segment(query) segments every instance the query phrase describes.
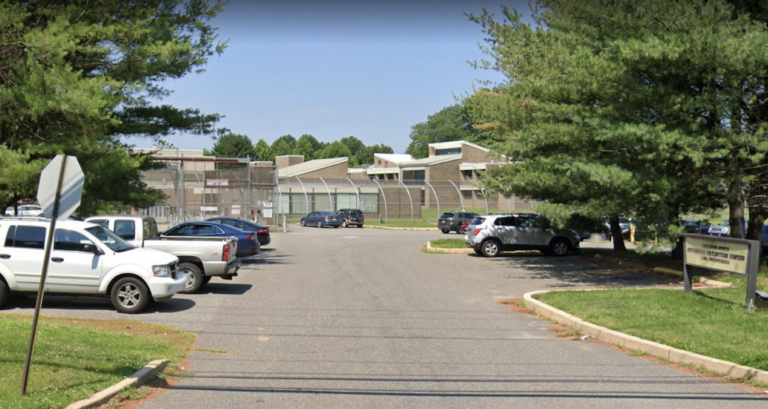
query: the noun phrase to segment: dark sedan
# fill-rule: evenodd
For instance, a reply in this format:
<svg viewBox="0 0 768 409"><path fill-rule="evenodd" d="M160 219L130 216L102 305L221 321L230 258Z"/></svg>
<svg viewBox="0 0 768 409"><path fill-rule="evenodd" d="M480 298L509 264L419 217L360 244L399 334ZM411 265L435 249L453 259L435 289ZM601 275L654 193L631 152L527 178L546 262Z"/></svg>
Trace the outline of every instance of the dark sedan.
<svg viewBox="0 0 768 409"><path fill-rule="evenodd" d="M312 212L305 216L301 218L301 226L316 226L319 228L331 226L337 229L342 223L342 218L336 214L332 212L328 211L315 211L317 212Z"/></svg>
<svg viewBox="0 0 768 409"><path fill-rule="evenodd" d="M202 222L188 222L182 223L161 234L164 236L186 236L209 237L237 237L237 257L248 257L259 253L260 246L257 238L255 232L249 232L227 225L219 223L200 221Z"/></svg>
<svg viewBox="0 0 768 409"><path fill-rule="evenodd" d="M271 241L270 231L268 226L264 226L247 220L230 217L218 217L207 219L206 221L224 224L249 232L251 231L256 232L259 243L261 247L267 246Z"/></svg>

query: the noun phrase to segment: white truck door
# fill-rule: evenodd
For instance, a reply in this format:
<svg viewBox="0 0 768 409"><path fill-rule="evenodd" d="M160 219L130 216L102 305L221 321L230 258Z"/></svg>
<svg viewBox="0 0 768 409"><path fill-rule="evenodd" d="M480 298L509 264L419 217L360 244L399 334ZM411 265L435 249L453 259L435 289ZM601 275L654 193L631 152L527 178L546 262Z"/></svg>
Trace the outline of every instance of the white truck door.
<svg viewBox="0 0 768 409"><path fill-rule="evenodd" d="M35 226L24 226L10 225L4 243L4 247L0 248L0 263L4 264L14 275L18 286L15 290L26 291L38 291L44 255L44 246L47 228Z"/></svg>
<svg viewBox="0 0 768 409"><path fill-rule="evenodd" d="M94 251L97 247L92 241L79 232L61 229L57 229L54 238L54 247L51 255L47 280L47 288L51 291L66 293L88 293L93 294L97 293L102 275L102 255L97 255Z"/></svg>

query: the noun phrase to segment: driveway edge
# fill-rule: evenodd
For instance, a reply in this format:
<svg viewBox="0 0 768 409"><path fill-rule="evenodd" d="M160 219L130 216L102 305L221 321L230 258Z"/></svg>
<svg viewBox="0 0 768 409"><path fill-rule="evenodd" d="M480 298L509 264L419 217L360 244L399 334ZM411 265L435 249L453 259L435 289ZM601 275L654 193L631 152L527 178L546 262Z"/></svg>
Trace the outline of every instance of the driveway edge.
<svg viewBox="0 0 768 409"><path fill-rule="evenodd" d="M768 384L768 372L756 369L674 348L669 346L622 333L587 322L579 318L557 309L533 298L534 295L547 293L553 290L542 290L528 293L524 295L525 304L526 308L551 321L574 329L593 338L630 350L638 350L674 363L692 365L698 368L702 368L725 377L743 380L753 379ZM567 290L554 290L555 291L569 291Z"/></svg>
<svg viewBox="0 0 768 409"><path fill-rule="evenodd" d="M152 376L163 370L170 361L165 359L152 361L141 369L122 381L112 386L97 393L86 399L76 402L65 407L65 409L84 409L97 407L104 404L125 389L132 386L138 387L142 385L152 378Z"/></svg>

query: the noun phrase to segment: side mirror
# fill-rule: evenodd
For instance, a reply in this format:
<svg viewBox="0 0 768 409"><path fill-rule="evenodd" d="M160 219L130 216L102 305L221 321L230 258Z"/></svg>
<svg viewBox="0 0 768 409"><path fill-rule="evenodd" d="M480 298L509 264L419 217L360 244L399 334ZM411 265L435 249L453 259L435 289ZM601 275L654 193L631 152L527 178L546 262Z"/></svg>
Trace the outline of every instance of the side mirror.
<svg viewBox="0 0 768 409"><path fill-rule="evenodd" d="M101 255L105 253L97 246L93 244L85 244L83 248L83 251L92 253L96 255Z"/></svg>

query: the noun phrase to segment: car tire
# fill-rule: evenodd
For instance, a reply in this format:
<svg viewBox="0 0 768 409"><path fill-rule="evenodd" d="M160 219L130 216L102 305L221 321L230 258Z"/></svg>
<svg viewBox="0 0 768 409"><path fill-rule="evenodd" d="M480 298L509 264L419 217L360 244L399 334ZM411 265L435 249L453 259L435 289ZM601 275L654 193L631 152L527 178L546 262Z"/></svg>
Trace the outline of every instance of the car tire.
<svg viewBox="0 0 768 409"><path fill-rule="evenodd" d="M451 232L450 231L449 229L443 229L441 230L443 234L447 234Z"/></svg>
<svg viewBox="0 0 768 409"><path fill-rule="evenodd" d="M324 227L322 226L322 222L317 221L319 222L317 222L317 227L320 228Z"/></svg>
<svg viewBox="0 0 768 409"><path fill-rule="evenodd" d="M363 225L362 224L358 224L357 227L358 228L363 228Z"/></svg>
<svg viewBox="0 0 768 409"><path fill-rule="evenodd" d="M555 256L560 257L566 256L570 252L570 247L566 240L560 239L556 239L551 242L549 248L549 253Z"/></svg>
<svg viewBox="0 0 768 409"><path fill-rule="evenodd" d="M305 220L302 219L301 222L301 226L306 227L306 223Z"/></svg>
<svg viewBox="0 0 768 409"><path fill-rule="evenodd" d="M185 275L186 286L184 290L180 291L180 293L189 294L193 294L200 290L200 289L204 283L204 276L201 270L196 264L186 262L180 264L179 270Z"/></svg>
<svg viewBox="0 0 768 409"><path fill-rule="evenodd" d="M343 219L342 224L341 226L345 228L349 227L348 226L348 224L346 220L344 220Z"/></svg>
<svg viewBox="0 0 768 409"><path fill-rule="evenodd" d="M340 226L336 225L332 227L337 228Z"/></svg>
<svg viewBox="0 0 768 409"><path fill-rule="evenodd" d="M494 257L498 256L501 250L499 241L494 239L490 239L483 242L481 246L481 254L486 257Z"/></svg>
<svg viewBox="0 0 768 409"><path fill-rule="evenodd" d="M5 282L1 279L0 280L0 308L2 308L7 302L10 296L10 291L8 287Z"/></svg>
<svg viewBox="0 0 768 409"><path fill-rule="evenodd" d="M113 286L111 292L110 297L113 305L118 312L129 314L133 314L138 313L145 309L149 302L151 296L147 287L141 279L134 277L124 277L116 282Z"/></svg>

